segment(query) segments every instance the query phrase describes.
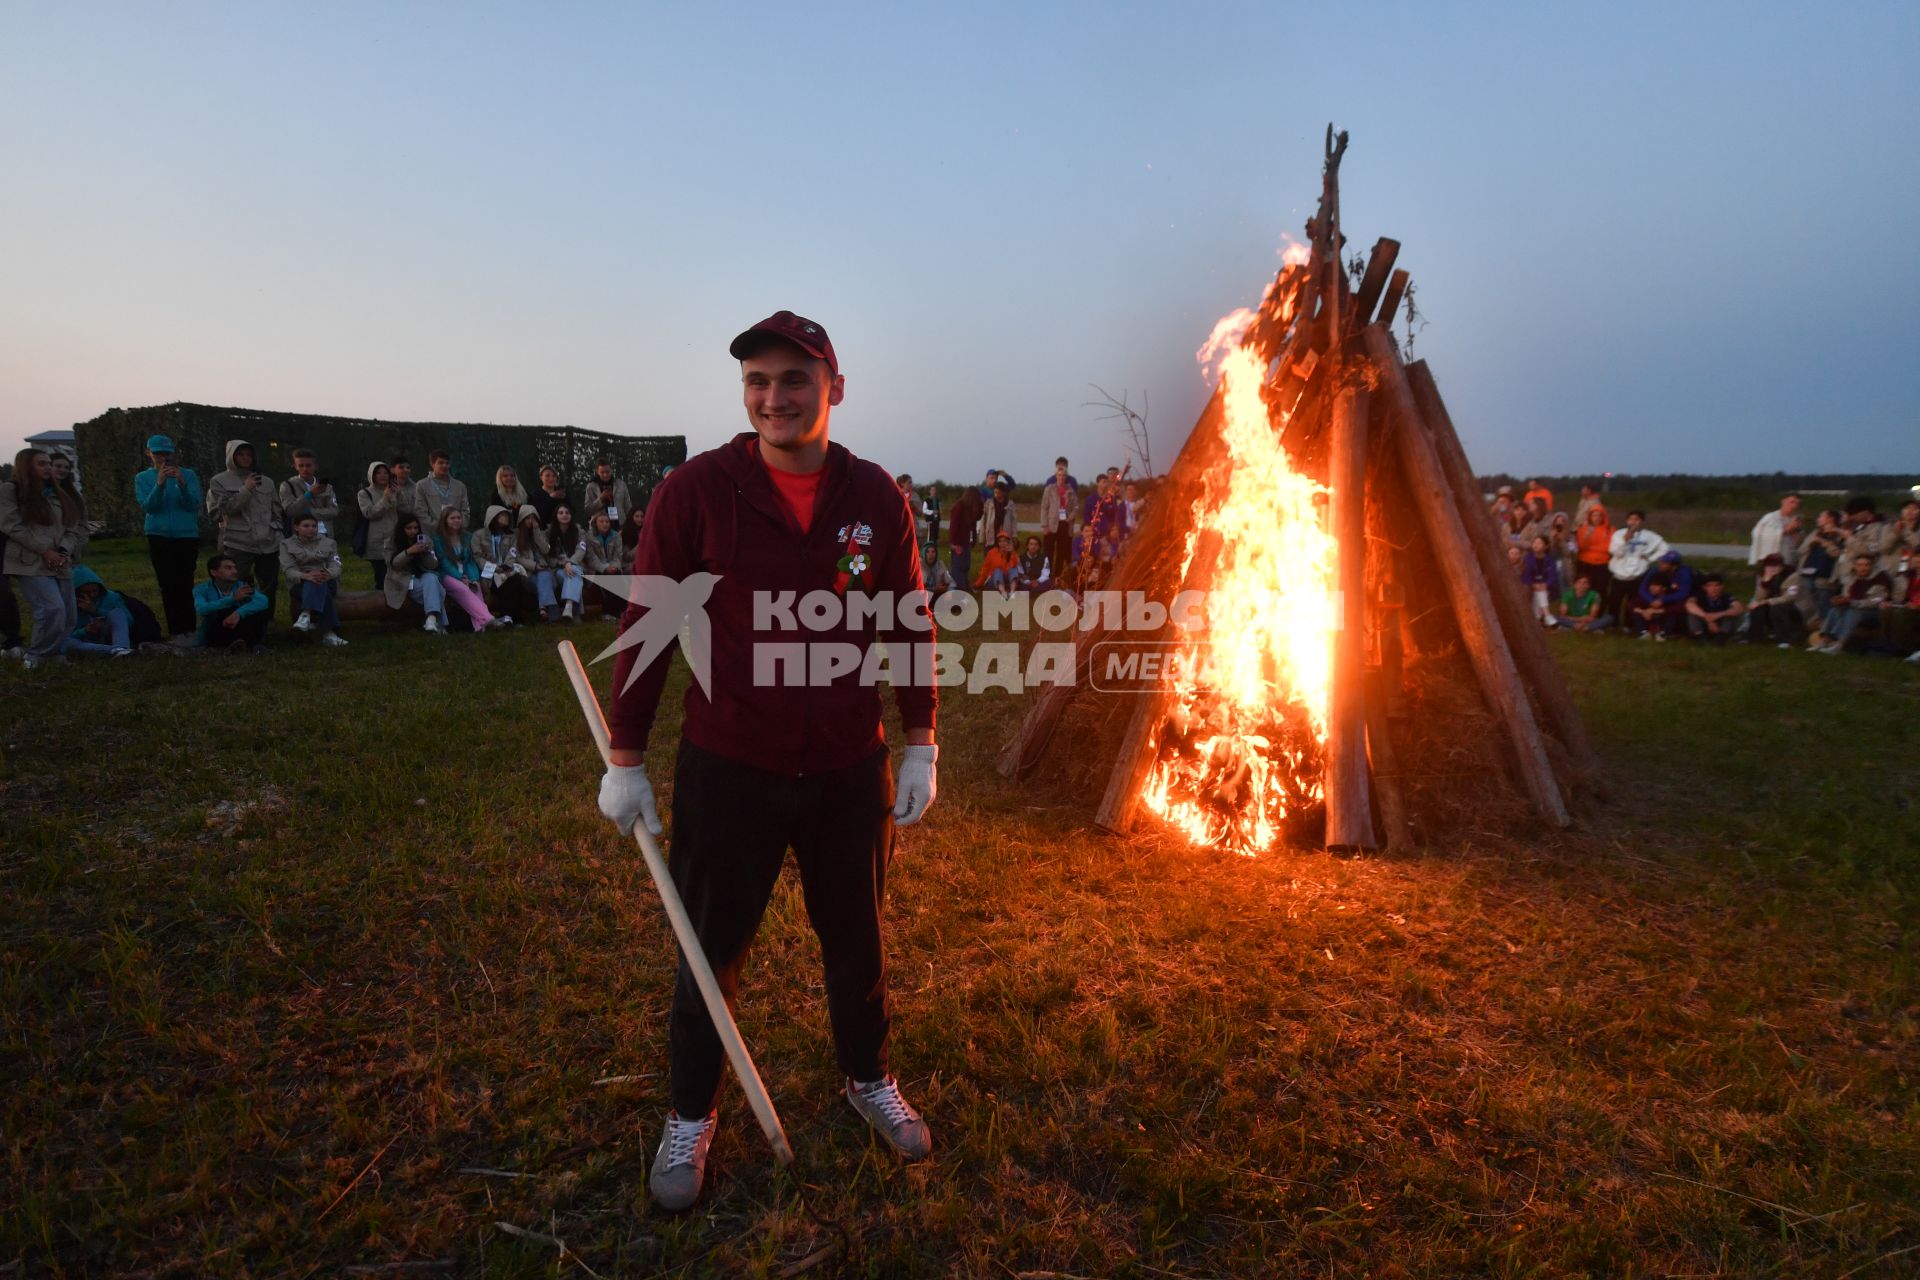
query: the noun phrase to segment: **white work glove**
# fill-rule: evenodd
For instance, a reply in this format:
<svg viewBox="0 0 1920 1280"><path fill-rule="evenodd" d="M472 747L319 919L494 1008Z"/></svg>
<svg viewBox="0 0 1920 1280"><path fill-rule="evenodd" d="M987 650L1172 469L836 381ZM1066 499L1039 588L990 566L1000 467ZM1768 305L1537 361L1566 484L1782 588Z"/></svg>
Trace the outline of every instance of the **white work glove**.
<svg viewBox="0 0 1920 1280"><path fill-rule="evenodd" d="M896 802L893 812L897 827L912 825L920 819L934 800L936 793L936 777L937 745L906 745L896 787Z"/></svg>
<svg viewBox="0 0 1920 1280"><path fill-rule="evenodd" d="M649 833L656 836L661 834L662 828L657 812L654 794L643 765L609 765L602 781L598 803L601 812L616 824L623 835L630 835L638 818Z"/></svg>

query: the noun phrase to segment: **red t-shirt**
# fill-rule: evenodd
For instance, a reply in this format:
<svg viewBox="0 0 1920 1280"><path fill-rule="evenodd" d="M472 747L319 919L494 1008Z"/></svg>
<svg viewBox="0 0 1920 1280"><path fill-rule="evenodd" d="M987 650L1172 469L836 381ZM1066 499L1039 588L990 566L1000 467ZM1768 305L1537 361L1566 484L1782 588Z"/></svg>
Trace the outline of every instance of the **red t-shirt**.
<svg viewBox="0 0 1920 1280"><path fill-rule="evenodd" d="M810 530L816 500L825 469L805 474L792 473L771 467L759 453L756 440L755 454L766 469L776 494L786 512L795 522L803 534Z"/></svg>

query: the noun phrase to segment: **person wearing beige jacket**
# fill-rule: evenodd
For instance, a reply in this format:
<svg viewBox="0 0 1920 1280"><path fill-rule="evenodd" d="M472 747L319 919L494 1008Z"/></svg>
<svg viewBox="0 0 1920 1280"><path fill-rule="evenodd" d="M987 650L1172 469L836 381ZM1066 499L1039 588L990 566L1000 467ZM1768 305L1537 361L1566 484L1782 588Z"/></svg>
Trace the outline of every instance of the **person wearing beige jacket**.
<svg viewBox="0 0 1920 1280"><path fill-rule="evenodd" d="M31 671L61 656L67 639L78 623L72 576L73 559L84 538L83 512L72 495L54 483L52 463L46 450L27 448L16 455L12 480L0 485L0 533L5 535L4 573L21 591L34 618L32 639L25 652L25 666Z"/></svg>
<svg viewBox="0 0 1920 1280"><path fill-rule="evenodd" d="M382 588L389 608L400 610L410 598L420 605L426 615L423 629L430 634L444 634L447 622L444 588L432 539L418 514L406 514L399 518L392 533L389 569Z"/></svg>
<svg viewBox="0 0 1920 1280"><path fill-rule="evenodd" d="M279 552L280 569L288 584L292 598L301 608L293 630L307 633L319 626L321 644L331 647L343 646L348 642L337 634L340 620L335 603L342 562L333 539L319 534L317 519L309 511L294 522L294 533L282 541Z"/></svg>
<svg viewBox="0 0 1920 1280"><path fill-rule="evenodd" d="M274 610L278 588L277 558L282 539L282 514L276 485L256 468L256 450L250 442L236 438L225 443L226 469L209 478L204 489L207 515L217 523L216 549L233 557L241 570L241 578L267 596L269 618Z"/></svg>

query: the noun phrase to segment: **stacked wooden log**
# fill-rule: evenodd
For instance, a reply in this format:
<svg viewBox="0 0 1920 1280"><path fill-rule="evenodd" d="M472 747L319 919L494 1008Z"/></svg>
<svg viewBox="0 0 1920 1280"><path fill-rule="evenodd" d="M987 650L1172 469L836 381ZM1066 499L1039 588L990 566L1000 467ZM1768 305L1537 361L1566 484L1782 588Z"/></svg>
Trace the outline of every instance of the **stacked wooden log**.
<svg viewBox="0 0 1920 1280"><path fill-rule="evenodd" d="M1352 281L1342 259L1338 175L1348 138L1328 128L1320 205L1308 224L1309 260L1285 267L1271 284L1242 341L1269 371L1262 393L1293 467L1328 487L1328 524L1337 542L1342 625L1335 635L1324 770L1324 844L1330 847L1403 847L1441 834L1404 783L1421 777L1408 758L1453 726L1413 723L1407 706L1419 683L1452 682L1477 693L1485 724L1456 728L1492 745L1490 758L1461 772L1522 799L1537 821L1564 828L1581 794L1598 787L1598 768L1577 711L1495 530L1436 382L1424 361L1406 365L1390 331L1411 279L1396 263L1401 245L1382 237ZM1232 464L1222 437L1223 406L1216 392L1169 470L1109 586L1169 601L1180 588L1205 587L1211 564L1204 535L1191 559L1182 559L1209 476ZM1094 718L1090 734L1111 759L1094 820L1112 832L1131 828L1167 714L1171 688L1164 684ZM1076 702L1113 697L1088 690L1095 650L1113 634L1097 626L1078 632L1075 680L1043 689L999 761L1003 776L1028 775L1046 757L1061 721ZM1410 590L1440 597L1448 617L1406 621ZM1377 533L1392 526L1412 534L1398 540Z"/></svg>

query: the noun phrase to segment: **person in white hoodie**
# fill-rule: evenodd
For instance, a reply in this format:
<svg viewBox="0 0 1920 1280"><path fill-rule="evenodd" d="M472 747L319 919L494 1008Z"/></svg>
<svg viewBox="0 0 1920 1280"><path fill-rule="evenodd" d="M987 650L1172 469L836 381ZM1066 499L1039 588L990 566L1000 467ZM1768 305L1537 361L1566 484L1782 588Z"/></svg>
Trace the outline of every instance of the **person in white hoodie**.
<svg viewBox="0 0 1920 1280"><path fill-rule="evenodd" d="M283 516L276 485L256 468L256 453L252 443L236 438L225 443L226 469L209 478L205 487L206 512L218 524L217 550L233 557L240 570L240 577L266 596L268 617L274 612L280 579L281 528Z"/></svg>
<svg viewBox="0 0 1920 1280"><path fill-rule="evenodd" d="M1637 597L1641 580L1670 548L1662 537L1645 527L1645 512L1637 509L1628 512L1625 523L1615 531L1609 545L1610 558L1608 567L1611 578L1608 588L1606 614L1617 622L1621 621L1622 610Z"/></svg>

